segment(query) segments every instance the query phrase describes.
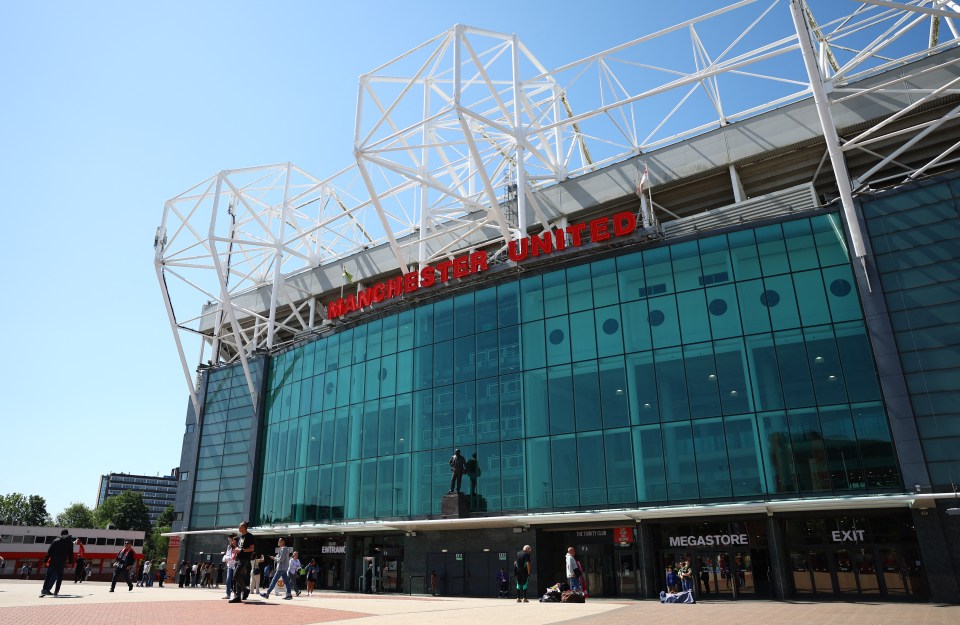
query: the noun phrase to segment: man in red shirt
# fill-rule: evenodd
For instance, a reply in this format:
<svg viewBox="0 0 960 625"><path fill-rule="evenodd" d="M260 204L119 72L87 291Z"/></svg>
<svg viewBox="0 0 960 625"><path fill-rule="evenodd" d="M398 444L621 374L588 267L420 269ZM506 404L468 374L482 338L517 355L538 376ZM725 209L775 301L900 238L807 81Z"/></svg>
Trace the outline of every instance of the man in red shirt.
<svg viewBox="0 0 960 625"><path fill-rule="evenodd" d="M85 553L85 546L82 538L75 539L75 544L78 548L75 571L75 583L82 583L84 580L86 566Z"/></svg>

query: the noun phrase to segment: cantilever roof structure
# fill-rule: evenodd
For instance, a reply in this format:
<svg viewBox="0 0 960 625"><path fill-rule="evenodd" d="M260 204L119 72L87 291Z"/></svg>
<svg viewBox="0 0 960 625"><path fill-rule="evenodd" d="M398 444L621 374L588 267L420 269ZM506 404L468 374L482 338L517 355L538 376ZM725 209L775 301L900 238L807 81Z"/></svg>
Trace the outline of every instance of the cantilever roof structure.
<svg viewBox="0 0 960 625"><path fill-rule="evenodd" d="M812 205L837 200L843 207L857 258L863 256L852 202L856 194L870 192L955 166L960 94L960 5L942 0L837 2L812 0L745 0L554 69L545 68L517 36L458 25L360 78L352 165L328 177L315 176L290 163L222 171L167 201L154 243L156 271L194 407L200 412L193 371L185 350L198 348L200 364L242 363L255 398L248 358L324 327L323 304L366 280L418 268L468 251L483 250L496 260L509 242L574 217L645 207L653 222L696 218L705 211L731 206L719 215L737 216L737 205L774 193L799 193ZM692 53L685 57L663 55L664 45L681 40ZM646 169L653 195L636 193Z"/></svg>

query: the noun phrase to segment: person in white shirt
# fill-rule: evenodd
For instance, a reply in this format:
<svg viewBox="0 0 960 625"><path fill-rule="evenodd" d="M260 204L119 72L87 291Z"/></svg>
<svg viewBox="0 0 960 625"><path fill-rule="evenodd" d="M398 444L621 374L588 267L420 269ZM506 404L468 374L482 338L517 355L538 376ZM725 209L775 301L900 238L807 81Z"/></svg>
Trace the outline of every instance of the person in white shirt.
<svg viewBox="0 0 960 625"><path fill-rule="evenodd" d="M569 585L571 590L582 591L580 583L580 572L579 567L575 558L575 551L574 547L569 547L565 557L566 573Z"/></svg>
<svg viewBox="0 0 960 625"><path fill-rule="evenodd" d="M233 578L237 567L236 552L238 547L235 534L231 533L228 537L228 544L221 561L226 565L226 594L223 598L228 600L231 598Z"/></svg>
<svg viewBox="0 0 960 625"><path fill-rule="evenodd" d="M153 583L153 566L151 561L147 560L144 565L142 577L142 581L146 587L152 587Z"/></svg>
<svg viewBox="0 0 960 625"><path fill-rule="evenodd" d="M299 560L299 553L294 550L288 566L288 576L291 581L291 589L295 592L296 596L300 596L301 592L299 588L299 571L301 567L301 564Z"/></svg>

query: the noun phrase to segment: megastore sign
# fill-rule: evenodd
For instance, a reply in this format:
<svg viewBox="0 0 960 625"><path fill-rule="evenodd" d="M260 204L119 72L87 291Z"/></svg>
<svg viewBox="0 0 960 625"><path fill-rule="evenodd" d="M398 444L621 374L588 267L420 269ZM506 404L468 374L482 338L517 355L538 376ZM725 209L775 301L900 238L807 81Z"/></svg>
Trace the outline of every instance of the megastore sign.
<svg viewBox="0 0 960 625"><path fill-rule="evenodd" d="M483 251L466 254L432 265L379 282L357 293L339 298L327 304L327 318L333 319L383 301L454 279L458 279L488 270L487 254ZM546 255L569 248L576 248L589 241L595 243L632 234L637 228L637 218L632 212L621 212L612 216L612 231L610 218L602 217L583 223L573 224L561 229L549 229L538 235L532 235L516 241L510 241L508 247L509 259L515 262ZM589 233L589 240L584 237L585 233Z"/></svg>
<svg viewBox="0 0 960 625"><path fill-rule="evenodd" d="M748 534L715 534L717 535L683 536L669 536L669 547L719 546L742 545L747 547L749 539Z"/></svg>

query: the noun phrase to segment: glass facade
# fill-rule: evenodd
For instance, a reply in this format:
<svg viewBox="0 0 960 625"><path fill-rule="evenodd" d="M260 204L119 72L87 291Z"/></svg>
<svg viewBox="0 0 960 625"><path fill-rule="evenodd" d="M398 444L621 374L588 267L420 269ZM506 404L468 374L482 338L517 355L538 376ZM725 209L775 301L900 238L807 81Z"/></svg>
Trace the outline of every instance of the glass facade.
<svg viewBox="0 0 960 625"><path fill-rule="evenodd" d="M486 513L613 508L673 502L703 502L888 490L900 487L894 451L839 217L825 214L620 255L441 300L361 325L275 356L268 379L257 522L262 524L438 515L442 496L450 487L449 457L457 446L470 461L463 487L475 512Z"/></svg>
<svg viewBox="0 0 960 625"><path fill-rule="evenodd" d="M242 366L237 366L209 371L207 376L195 482L189 527L193 529L236 526L241 521L245 487L245 477L248 473L251 435L256 425L253 420L254 410ZM259 361L250 361L250 369L256 385L260 384L262 366Z"/></svg>
<svg viewBox="0 0 960 625"><path fill-rule="evenodd" d="M960 180L954 179L916 187L863 202L863 211L910 398L933 486L949 488L960 478L960 463L956 451L960 445L960 336L956 329L960 321Z"/></svg>

